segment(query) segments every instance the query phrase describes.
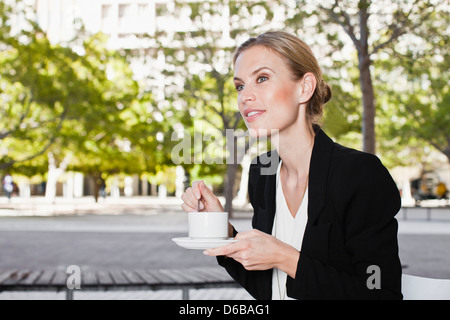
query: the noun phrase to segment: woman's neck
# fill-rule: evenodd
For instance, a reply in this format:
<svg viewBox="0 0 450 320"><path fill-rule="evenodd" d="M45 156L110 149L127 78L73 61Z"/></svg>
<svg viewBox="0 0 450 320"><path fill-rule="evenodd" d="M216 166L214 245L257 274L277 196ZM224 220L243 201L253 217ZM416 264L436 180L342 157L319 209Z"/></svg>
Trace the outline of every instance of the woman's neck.
<svg viewBox="0 0 450 320"><path fill-rule="evenodd" d="M295 125L288 128L271 137L271 142L274 146L282 160L286 178L292 181L304 181L309 173L310 161L314 144L315 133L306 124L304 125Z"/></svg>

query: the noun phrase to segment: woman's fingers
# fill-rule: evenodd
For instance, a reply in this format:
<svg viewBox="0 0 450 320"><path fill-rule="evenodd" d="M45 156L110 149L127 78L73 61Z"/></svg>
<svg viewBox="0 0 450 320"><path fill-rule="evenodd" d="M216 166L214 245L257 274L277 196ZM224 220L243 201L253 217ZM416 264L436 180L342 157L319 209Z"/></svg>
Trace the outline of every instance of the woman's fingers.
<svg viewBox="0 0 450 320"><path fill-rule="evenodd" d="M197 181L199 180L192 182L192 190L195 201L196 199L197 201L201 199L202 195L199 185L201 181Z"/></svg>
<svg viewBox="0 0 450 320"><path fill-rule="evenodd" d="M195 181L192 183L192 187L187 188L185 192L182 194L181 198L184 203L184 207L182 204L182 209L187 212L200 210L201 211L223 211L223 207L219 200L214 194L212 190L205 185L204 181L200 180L201 181Z"/></svg>
<svg viewBox="0 0 450 320"><path fill-rule="evenodd" d="M260 231L256 229L253 229L253 230L242 232L240 232L236 235L235 239L238 240L247 239L255 237L261 235L259 236L263 236L265 234Z"/></svg>
<svg viewBox="0 0 450 320"><path fill-rule="evenodd" d="M191 207L187 205L185 204L187 203L183 203L181 206L182 210L185 212L190 212L197 211Z"/></svg>
<svg viewBox="0 0 450 320"><path fill-rule="evenodd" d="M199 203L198 202L199 198L195 195L196 190L195 192L194 188L188 188L186 192L191 205L195 210L198 210ZM200 210L204 209L204 206L201 200L200 202Z"/></svg>
<svg viewBox="0 0 450 320"><path fill-rule="evenodd" d="M246 232L238 233L235 238L238 241L222 247L207 250L203 253L206 255L219 256L226 256L235 260L243 265L246 270L266 270L274 267L278 265L281 247L279 246L280 242L272 236L258 230L252 230Z"/></svg>
<svg viewBox="0 0 450 320"><path fill-rule="evenodd" d="M196 186L198 189L203 198L208 202L216 201L217 199L217 198L210 188L209 188L205 185L204 181L200 181Z"/></svg>
<svg viewBox="0 0 450 320"><path fill-rule="evenodd" d="M248 270L252 270L254 263L250 257L248 250L250 246L250 242L246 240L241 240L243 241L236 242L222 247L211 249L206 250L202 253L209 256L226 256L233 259L238 262L242 265Z"/></svg>
<svg viewBox="0 0 450 320"><path fill-rule="evenodd" d="M258 232L258 230L250 230L252 231L241 232L236 235L235 239L241 241L234 242L224 246L216 248L205 250L204 253L205 255L218 256L227 256L232 257L230 256L238 252L249 248L250 242L245 240L249 239L255 236L255 232Z"/></svg>
<svg viewBox="0 0 450 320"><path fill-rule="evenodd" d="M235 254L247 248L248 248L248 244L244 241L237 241L239 242L234 242L227 245L216 248L208 249L203 252L205 255L216 256L228 256L230 257Z"/></svg>
<svg viewBox="0 0 450 320"><path fill-rule="evenodd" d="M182 195L181 198L184 203L184 207L182 204L182 209L187 212L196 211L198 210L199 203L194 193L195 192L193 187L189 187ZM204 209L205 207L202 201L200 201L200 210Z"/></svg>
<svg viewBox="0 0 450 320"><path fill-rule="evenodd" d="M201 199L204 204L207 211L210 211L223 212L224 210L219 200L212 190L205 185L204 181L200 181L197 186L201 194ZM195 193L195 188L194 191Z"/></svg>
<svg viewBox="0 0 450 320"><path fill-rule="evenodd" d="M182 194L181 198L184 203L182 204L182 208L185 212L186 207L190 208L189 209L188 211L195 209L196 205L195 207L193 200L192 202L191 195L189 195L193 192L189 190L192 188L189 188Z"/></svg>

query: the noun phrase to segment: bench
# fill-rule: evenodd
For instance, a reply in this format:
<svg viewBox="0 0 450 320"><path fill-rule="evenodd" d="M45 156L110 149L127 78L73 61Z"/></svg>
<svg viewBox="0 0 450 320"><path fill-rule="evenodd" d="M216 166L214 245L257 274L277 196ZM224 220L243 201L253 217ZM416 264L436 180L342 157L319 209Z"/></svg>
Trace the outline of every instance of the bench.
<svg viewBox="0 0 450 320"><path fill-rule="evenodd" d="M427 221L431 221L431 215L432 211L444 211L446 210L450 212L450 207L446 206L426 207L419 206L411 207L404 206L401 208L402 216L403 220L407 220L407 215L408 211L425 211L426 213L426 219Z"/></svg>
<svg viewBox="0 0 450 320"><path fill-rule="evenodd" d="M88 291L139 290L182 290L182 300L189 300L189 289L196 289L227 288L238 288L241 286L229 276L224 269L209 267L196 267L185 269L166 269L154 270L150 269L130 270L81 270L81 280L80 289L70 289L67 280L72 275L64 270L0 270L0 292L7 291L47 291L66 292L66 300L73 300L73 292Z"/></svg>

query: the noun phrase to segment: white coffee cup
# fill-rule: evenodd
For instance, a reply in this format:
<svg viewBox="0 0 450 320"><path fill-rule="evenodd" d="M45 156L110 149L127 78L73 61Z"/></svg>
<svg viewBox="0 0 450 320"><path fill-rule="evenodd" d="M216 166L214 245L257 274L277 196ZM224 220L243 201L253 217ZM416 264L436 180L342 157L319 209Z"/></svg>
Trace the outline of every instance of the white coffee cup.
<svg viewBox="0 0 450 320"><path fill-rule="evenodd" d="M193 239L224 239L228 238L228 212L189 212L188 216L189 228L189 237Z"/></svg>

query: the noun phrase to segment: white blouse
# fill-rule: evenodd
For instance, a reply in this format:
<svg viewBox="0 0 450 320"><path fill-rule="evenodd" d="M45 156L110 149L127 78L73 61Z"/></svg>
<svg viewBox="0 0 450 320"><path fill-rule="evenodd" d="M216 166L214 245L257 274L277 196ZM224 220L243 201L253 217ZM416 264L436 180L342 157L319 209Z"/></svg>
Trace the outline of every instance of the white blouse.
<svg viewBox="0 0 450 320"><path fill-rule="evenodd" d="M306 190L300 206L294 218L291 214L286 201L280 180L280 169L282 164L281 160L277 170L276 191L276 210L272 232L272 235L281 241L286 243L292 246L300 251L307 220L308 194L308 187ZM286 290L287 274L279 269L274 268L272 278L272 300L283 300L294 299L287 297Z"/></svg>

